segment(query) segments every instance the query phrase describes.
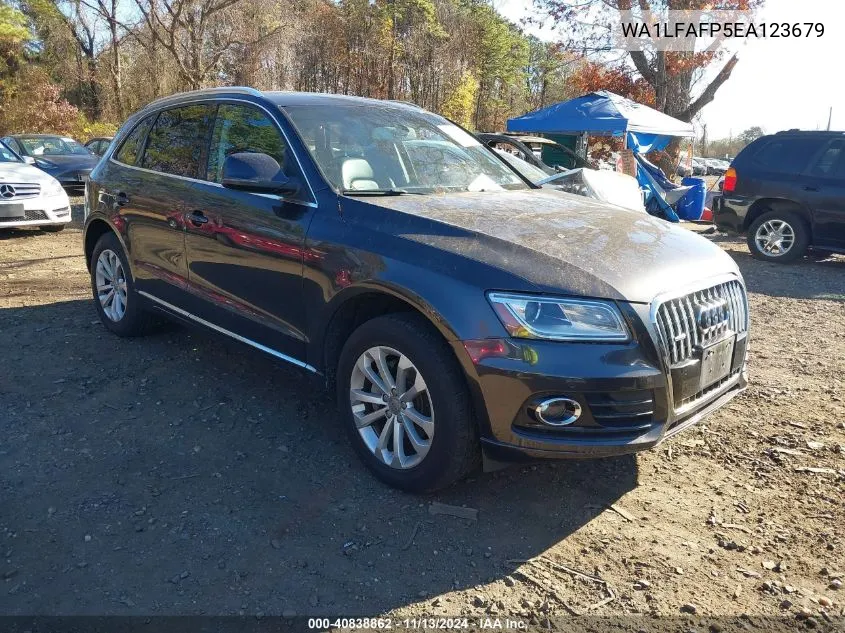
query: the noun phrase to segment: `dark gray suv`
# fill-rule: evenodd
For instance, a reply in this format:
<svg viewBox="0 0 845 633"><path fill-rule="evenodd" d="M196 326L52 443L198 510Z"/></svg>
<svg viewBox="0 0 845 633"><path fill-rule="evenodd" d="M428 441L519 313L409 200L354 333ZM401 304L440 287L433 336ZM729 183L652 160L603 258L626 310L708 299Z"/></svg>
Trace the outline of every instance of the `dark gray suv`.
<svg viewBox="0 0 845 633"><path fill-rule="evenodd" d="M121 337L142 334L155 312L206 328L321 376L334 390L342 423L364 463L384 482L420 492L448 485L484 459L488 468L510 460L610 456L646 449L700 420L744 389L748 312L743 281L733 260L718 247L690 231L646 215L535 187L472 135L444 118L411 105L334 95L262 92L244 88L225 88L178 95L152 103L127 121L92 174L86 191L85 254L96 308L105 327Z"/></svg>

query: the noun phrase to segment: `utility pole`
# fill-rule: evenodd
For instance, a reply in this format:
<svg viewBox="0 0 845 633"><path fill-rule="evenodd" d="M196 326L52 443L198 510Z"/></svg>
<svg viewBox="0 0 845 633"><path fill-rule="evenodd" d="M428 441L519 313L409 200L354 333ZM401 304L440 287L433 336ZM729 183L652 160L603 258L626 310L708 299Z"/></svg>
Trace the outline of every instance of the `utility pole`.
<svg viewBox="0 0 845 633"><path fill-rule="evenodd" d="M703 130L702 137L702 155L706 157L707 153L707 144L708 140L707 133L707 125L705 122L702 126Z"/></svg>
<svg viewBox="0 0 845 633"><path fill-rule="evenodd" d="M829 109L829 114L827 126L827 131L830 131L831 126L832 112L832 105Z"/></svg>

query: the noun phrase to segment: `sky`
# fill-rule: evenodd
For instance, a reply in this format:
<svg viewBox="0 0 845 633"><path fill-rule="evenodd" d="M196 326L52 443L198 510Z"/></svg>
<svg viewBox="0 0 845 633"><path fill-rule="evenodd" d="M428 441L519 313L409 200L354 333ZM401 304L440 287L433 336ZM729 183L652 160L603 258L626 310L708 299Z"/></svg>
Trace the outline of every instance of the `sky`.
<svg viewBox="0 0 845 633"><path fill-rule="evenodd" d="M720 87L713 102L703 109L700 123L706 123L710 140L735 135L752 126L759 126L769 133L784 129L826 129L829 109L833 107L831 129L845 130L845 83L842 79L842 39L845 34L845 0L768 0L755 22L821 22L826 32L821 38L779 39L772 38L751 40L737 46L739 61L728 81ZM494 0L494 6L506 17L516 22L532 14L532 0ZM557 39L553 30L533 28L527 30L547 41Z"/></svg>

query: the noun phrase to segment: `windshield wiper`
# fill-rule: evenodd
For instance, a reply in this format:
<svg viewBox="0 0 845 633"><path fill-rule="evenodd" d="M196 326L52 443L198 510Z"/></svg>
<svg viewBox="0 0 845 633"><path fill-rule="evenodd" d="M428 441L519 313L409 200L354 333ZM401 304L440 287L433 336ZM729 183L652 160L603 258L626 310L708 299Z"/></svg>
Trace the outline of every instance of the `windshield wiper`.
<svg viewBox="0 0 845 633"><path fill-rule="evenodd" d="M341 189L340 193L349 196L360 196L375 195L388 196L411 195L425 195L417 192L413 192L398 188L392 188L388 189Z"/></svg>

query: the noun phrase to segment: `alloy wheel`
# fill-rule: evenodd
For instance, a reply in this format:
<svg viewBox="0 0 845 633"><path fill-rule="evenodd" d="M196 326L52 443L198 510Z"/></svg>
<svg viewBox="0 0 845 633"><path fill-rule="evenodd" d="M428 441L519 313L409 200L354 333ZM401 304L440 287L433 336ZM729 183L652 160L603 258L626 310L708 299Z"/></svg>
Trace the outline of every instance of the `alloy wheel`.
<svg viewBox="0 0 845 633"><path fill-rule="evenodd" d="M758 246L758 250L765 255L773 257L779 257L785 255L792 247L795 241L795 232L792 226L785 221L777 219L773 219L762 223L758 228L755 234L755 242Z"/></svg>
<svg viewBox="0 0 845 633"><path fill-rule="evenodd" d="M351 373L349 398L357 430L368 449L382 463L395 469L410 469L421 463L430 450L435 430L434 411L428 388L422 375L408 357L393 348L382 346L376 346L368 349L359 356Z"/></svg>
<svg viewBox="0 0 845 633"><path fill-rule="evenodd" d="M104 313L111 321L116 322L120 321L126 312L127 300L127 287L126 276L120 259L116 253L109 249L105 249L100 254L97 260L95 271L95 279L97 296Z"/></svg>

